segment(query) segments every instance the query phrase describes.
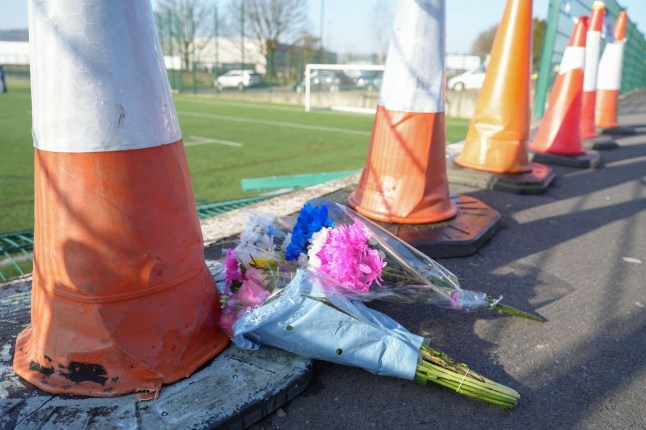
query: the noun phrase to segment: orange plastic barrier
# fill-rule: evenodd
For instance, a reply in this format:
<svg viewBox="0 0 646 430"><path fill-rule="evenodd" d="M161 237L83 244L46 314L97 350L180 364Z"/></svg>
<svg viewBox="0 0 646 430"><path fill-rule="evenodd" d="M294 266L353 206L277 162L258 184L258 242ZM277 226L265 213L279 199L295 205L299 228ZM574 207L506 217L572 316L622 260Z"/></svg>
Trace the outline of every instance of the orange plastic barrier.
<svg viewBox="0 0 646 430"><path fill-rule="evenodd" d="M618 100L621 86L621 80L623 61L623 55L626 33L626 28L628 19L625 10L619 13L615 23L614 32L615 42L607 44L599 64L599 73L597 85L597 95L595 113L595 122L598 127L609 128L618 128L617 117Z"/></svg>
<svg viewBox="0 0 646 430"><path fill-rule="evenodd" d="M156 398L162 385L188 376L229 345L227 336L219 329L219 298L214 282L204 262L203 241L194 202L184 149L158 40L150 1L98 0L88 9L67 0L50 0L46 6L38 0L29 0L33 127L35 149L35 234L31 324L17 337L13 366L17 374L46 392L104 397L136 392L143 398Z"/></svg>
<svg viewBox="0 0 646 430"><path fill-rule="evenodd" d="M431 223L448 219L455 215L457 209L449 198L446 173L445 136L445 120L444 113L416 113L391 111L379 105L374 123L371 141L366 163L357 190L349 197L349 204L365 216L381 221L411 224Z"/></svg>
<svg viewBox="0 0 646 430"><path fill-rule="evenodd" d="M586 56L584 72L584 89L582 103L582 135L584 139L591 139L598 136L595 123L595 109L597 93L597 78L599 62L599 55L601 39L601 33L605 11L605 6L603 2L596 0L593 4L588 23L588 31L586 39Z"/></svg>
<svg viewBox="0 0 646 430"><path fill-rule="evenodd" d="M455 159L455 163L463 167L490 172L503 173L520 173L532 171L532 167L529 161L528 148L530 113L531 37L532 39L532 0L508 0L502 19L496 34L484 83L477 101L476 110L467 135L462 153Z"/></svg>
<svg viewBox="0 0 646 430"><path fill-rule="evenodd" d="M568 46L565 50L559 71L549 99L549 104L538 130L530 146L533 151L547 153L570 155L584 154L581 130L581 111L584 75L583 71L585 60L585 48L587 28L587 17L580 17L574 27Z"/></svg>
<svg viewBox="0 0 646 430"><path fill-rule="evenodd" d="M445 27L445 0L422 0L418 2L399 2L393 39L390 46L376 115L365 166L357 188L349 197L349 205L367 217L380 221L404 224L421 224L439 222L453 217L457 211L456 205L450 200L446 172L444 95Z"/></svg>

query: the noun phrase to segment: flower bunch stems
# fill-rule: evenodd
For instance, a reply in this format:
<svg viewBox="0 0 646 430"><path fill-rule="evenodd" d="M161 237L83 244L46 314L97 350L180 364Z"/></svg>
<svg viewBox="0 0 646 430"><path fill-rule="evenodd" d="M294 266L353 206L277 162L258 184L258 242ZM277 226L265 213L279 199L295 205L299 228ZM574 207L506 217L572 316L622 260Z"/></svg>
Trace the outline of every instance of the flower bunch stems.
<svg viewBox="0 0 646 430"><path fill-rule="evenodd" d="M539 317L517 309L511 306L499 303L491 297L487 296L487 300L491 309L499 313L523 318L539 322L545 322L545 320Z"/></svg>
<svg viewBox="0 0 646 430"><path fill-rule="evenodd" d="M420 349L420 359L417 366L415 381L421 385L425 385L430 381L454 390L459 393L474 398L508 409L514 408L520 396L515 390L490 380L470 370L466 364L456 362L441 351L433 348L424 343Z"/></svg>

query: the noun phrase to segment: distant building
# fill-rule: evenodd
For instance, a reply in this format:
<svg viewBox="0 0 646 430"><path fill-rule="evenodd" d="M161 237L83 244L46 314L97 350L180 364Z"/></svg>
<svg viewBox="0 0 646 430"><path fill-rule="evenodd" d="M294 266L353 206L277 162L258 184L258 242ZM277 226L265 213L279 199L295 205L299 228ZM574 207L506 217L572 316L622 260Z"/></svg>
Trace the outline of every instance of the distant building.
<svg viewBox="0 0 646 430"><path fill-rule="evenodd" d="M29 43L25 41L0 41L0 64L9 65L28 65L30 56Z"/></svg>
<svg viewBox="0 0 646 430"><path fill-rule="evenodd" d="M0 41L26 42L29 40L28 33L28 29L10 29L8 30L0 30Z"/></svg>
<svg viewBox="0 0 646 430"><path fill-rule="evenodd" d="M0 30L0 64L11 65L29 65L29 55L28 32L26 29L14 29L12 30Z"/></svg>

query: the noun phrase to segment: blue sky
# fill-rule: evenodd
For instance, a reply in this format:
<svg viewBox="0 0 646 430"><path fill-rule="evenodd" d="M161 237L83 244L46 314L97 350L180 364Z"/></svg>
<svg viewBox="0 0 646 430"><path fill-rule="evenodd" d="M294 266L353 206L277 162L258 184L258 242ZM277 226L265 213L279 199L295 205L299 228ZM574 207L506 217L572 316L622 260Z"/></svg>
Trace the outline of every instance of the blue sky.
<svg viewBox="0 0 646 430"><path fill-rule="evenodd" d="M324 7L324 31L323 36L326 47L341 53L348 52L372 52L374 48L374 24L370 25L374 20L376 4L386 4L393 11L396 4L396 0L309 0L311 29L314 34L320 35L321 3ZM503 11L505 0L447 0L447 51L453 53L461 53L468 52L473 41L479 33L497 23ZM26 0L0 0L0 29L27 27ZM619 3L627 7L630 18L638 23L640 30L644 33L646 18L646 0L619 0ZM546 18L549 0L534 0L534 15L540 18ZM227 0L212 0L223 6Z"/></svg>

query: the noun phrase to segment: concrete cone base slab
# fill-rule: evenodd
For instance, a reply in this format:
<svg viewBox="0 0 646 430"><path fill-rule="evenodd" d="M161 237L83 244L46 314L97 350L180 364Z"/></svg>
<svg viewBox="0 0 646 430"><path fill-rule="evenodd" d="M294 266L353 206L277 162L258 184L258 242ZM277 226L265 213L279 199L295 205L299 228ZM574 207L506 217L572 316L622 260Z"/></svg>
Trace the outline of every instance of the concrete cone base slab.
<svg viewBox="0 0 646 430"><path fill-rule="evenodd" d="M620 146L610 137L597 137L595 138L587 139L583 139L583 147L587 149L598 150L609 150L616 149Z"/></svg>
<svg viewBox="0 0 646 430"><path fill-rule="evenodd" d="M311 360L270 347L264 347L257 351L245 351L231 345L210 362L188 378L162 388L158 399L138 402L135 394L109 398L89 398L53 395L42 391L27 383L15 374L12 367L15 341L18 334L30 320L31 278L0 285L0 350L5 351L12 357L5 360L0 354L0 428L15 428L19 422L20 429L61 428L78 428L83 423L89 428L107 429L116 427L153 429L188 428L197 429L220 428L245 428L276 410L303 391L309 383L311 375Z"/></svg>
<svg viewBox="0 0 646 430"><path fill-rule="evenodd" d="M605 135L614 136L628 136L636 134L636 131L634 127L622 126L616 126L618 127L606 128L602 129L601 133Z"/></svg>
<svg viewBox="0 0 646 430"><path fill-rule="evenodd" d="M487 241L492 237L499 227L501 216L498 212L484 203L472 197L460 195L451 195L451 200L457 205L458 209L457 215L446 221L429 224L397 224L378 222L381 226L418 249L432 258L447 258L467 256L474 253Z"/></svg>
<svg viewBox="0 0 646 430"><path fill-rule="evenodd" d="M585 150L585 154L575 155L567 155L547 153L530 152L532 155L532 161L548 164L552 164L578 168L598 168L601 164L601 157L598 151L592 150Z"/></svg>
<svg viewBox="0 0 646 430"><path fill-rule="evenodd" d="M532 167L532 172L515 174L505 173L495 173L460 167L453 161L455 157L452 157L447 164L447 174L449 183L470 186L483 189L489 189L514 193L517 194L541 194L545 192L552 181L556 176L553 170L547 166L537 163L531 163Z"/></svg>

